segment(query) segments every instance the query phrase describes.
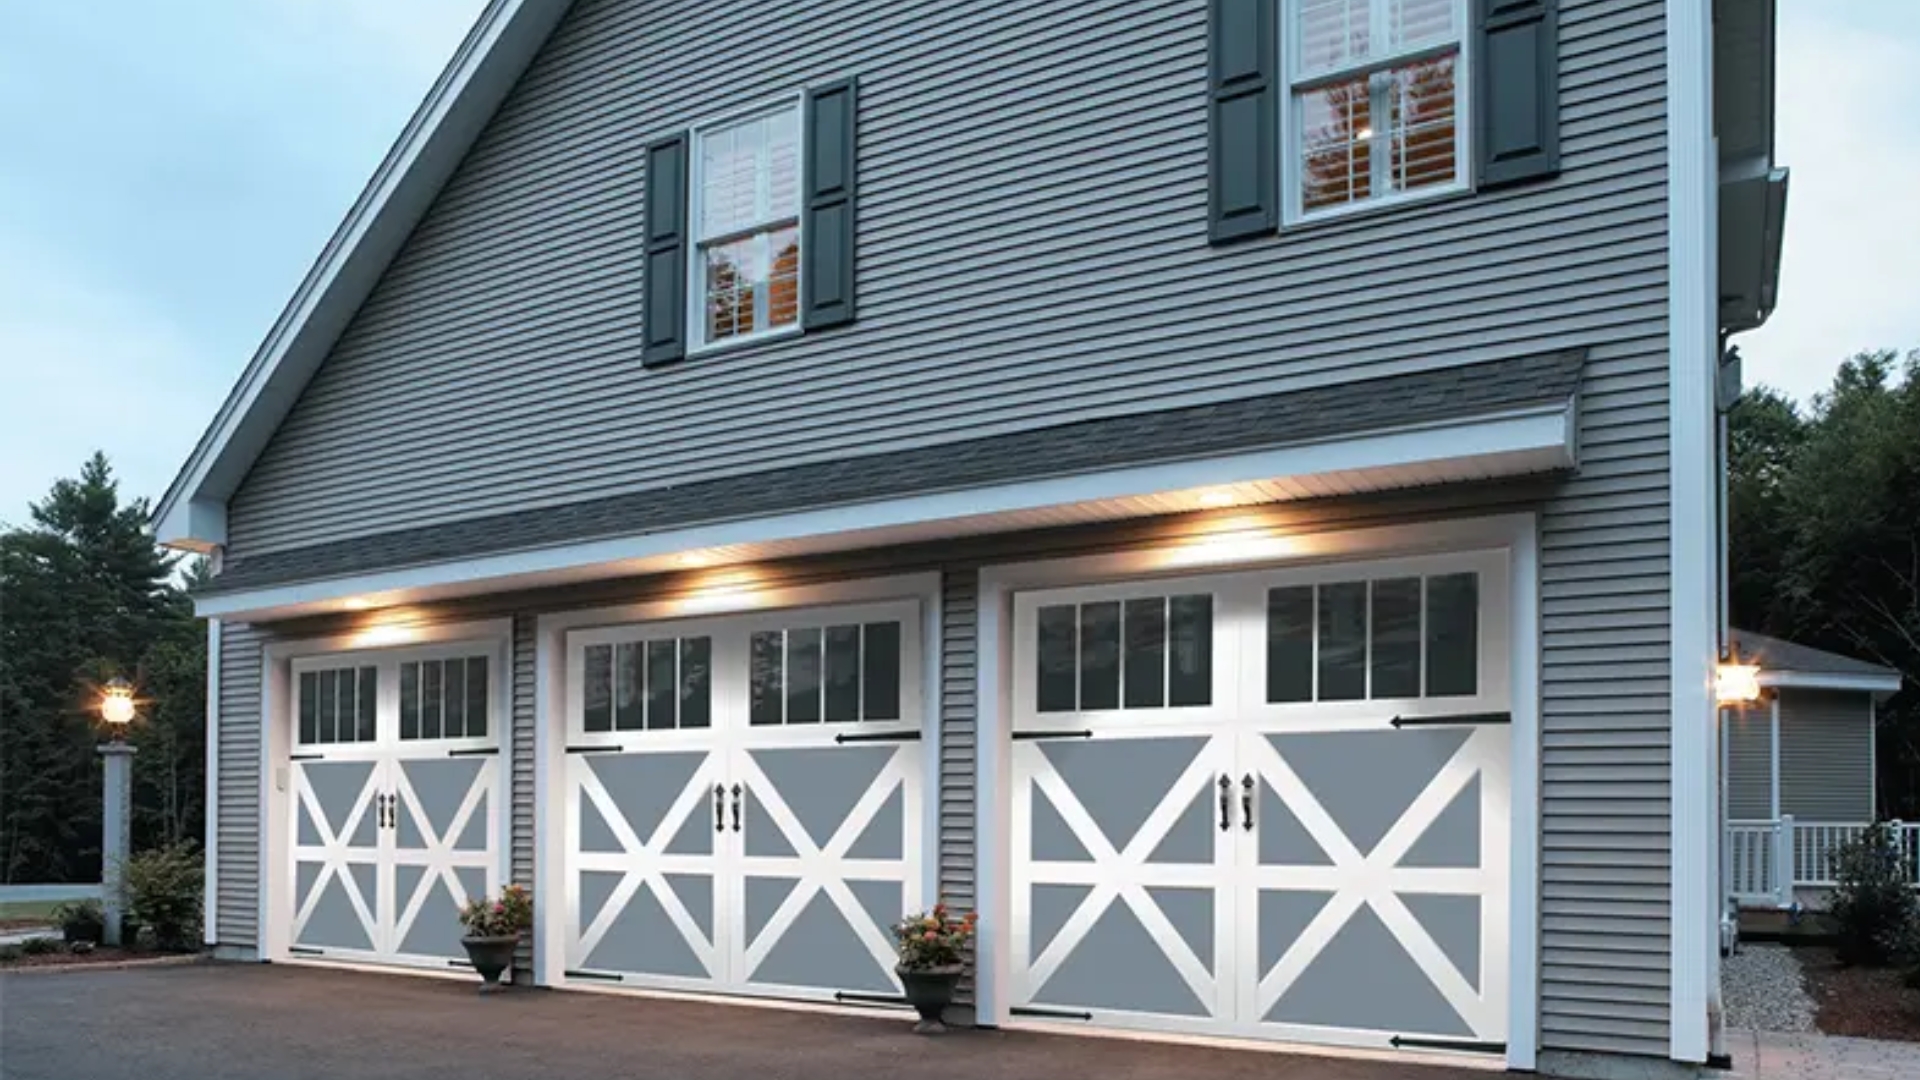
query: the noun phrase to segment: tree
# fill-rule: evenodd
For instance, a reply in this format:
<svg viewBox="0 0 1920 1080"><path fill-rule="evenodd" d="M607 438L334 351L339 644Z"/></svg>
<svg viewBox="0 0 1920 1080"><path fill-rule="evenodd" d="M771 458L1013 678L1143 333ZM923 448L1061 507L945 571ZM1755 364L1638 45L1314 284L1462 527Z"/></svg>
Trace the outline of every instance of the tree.
<svg viewBox="0 0 1920 1080"><path fill-rule="evenodd" d="M1792 402L1764 385L1743 395L1731 412L1729 439L1729 603L1734 625L1775 636L1788 636L1792 630L1790 613L1777 603L1793 534L1785 503L1785 485L1807 436L1807 425Z"/></svg>
<svg viewBox="0 0 1920 1080"><path fill-rule="evenodd" d="M1899 669L1906 677L1906 689L1879 708L1882 813L1906 818L1920 814L1920 355L1883 351L1857 355L1842 364L1829 391L1816 397L1804 421L1780 396L1763 388L1749 393L1732 414L1730 476L1735 623Z"/></svg>
<svg viewBox="0 0 1920 1080"><path fill-rule="evenodd" d="M122 506L117 485L105 456L96 453L83 467L79 479L61 480L30 510L31 524L0 535L0 880L99 880L99 776L91 709L100 683L112 674L135 675L154 643L182 634L192 620L170 580L175 560L159 552L146 532L147 506L143 499Z"/></svg>

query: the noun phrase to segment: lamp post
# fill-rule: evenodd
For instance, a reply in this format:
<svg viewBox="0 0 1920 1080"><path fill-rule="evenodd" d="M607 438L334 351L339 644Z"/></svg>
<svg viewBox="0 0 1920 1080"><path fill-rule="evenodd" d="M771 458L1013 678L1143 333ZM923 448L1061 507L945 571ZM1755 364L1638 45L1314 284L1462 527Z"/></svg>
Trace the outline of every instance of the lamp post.
<svg viewBox="0 0 1920 1080"><path fill-rule="evenodd" d="M105 915L104 944L121 945L123 915L121 893L123 867L130 847L131 761L136 749L125 742L126 730L138 715L133 686L116 676L103 689L99 705L100 717L109 730L109 741L98 746L104 765L102 857L103 908Z"/></svg>

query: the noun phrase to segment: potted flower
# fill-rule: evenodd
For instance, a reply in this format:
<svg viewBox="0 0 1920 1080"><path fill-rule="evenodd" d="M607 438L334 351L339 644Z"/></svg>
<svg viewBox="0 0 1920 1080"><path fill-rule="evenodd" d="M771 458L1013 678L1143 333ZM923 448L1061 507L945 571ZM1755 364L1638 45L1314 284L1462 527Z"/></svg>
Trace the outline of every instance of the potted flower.
<svg viewBox="0 0 1920 1080"><path fill-rule="evenodd" d="M951 1003L964 967L965 952L975 932L976 915L970 913L963 918L952 918L944 904L938 904L931 911L908 916L894 927L898 960L896 970L906 998L920 1016L915 1032L929 1034L945 1031L942 1012Z"/></svg>
<svg viewBox="0 0 1920 1080"><path fill-rule="evenodd" d="M532 924L532 903L529 891L517 885L507 885L496 899L474 898L462 909L460 917L465 932L462 941L472 965L483 979L482 993L500 990L500 977L511 965L520 937Z"/></svg>

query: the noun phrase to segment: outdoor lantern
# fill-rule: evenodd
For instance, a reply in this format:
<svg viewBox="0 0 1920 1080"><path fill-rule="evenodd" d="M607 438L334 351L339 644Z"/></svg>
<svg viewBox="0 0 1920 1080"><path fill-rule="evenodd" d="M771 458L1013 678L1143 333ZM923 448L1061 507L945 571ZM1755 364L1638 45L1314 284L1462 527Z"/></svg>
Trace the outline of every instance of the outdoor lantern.
<svg viewBox="0 0 1920 1080"><path fill-rule="evenodd" d="M1755 665L1733 663L1724 663L1717 666L1716 695L1718 704L1724 706L1753 703L1761 698L1761 689L1758 679L1761 670Z"/></svg>
<svg viewBox="0 0 1920 1080"><path fill-rule="evenodd" d="M135 718L136 708L133 686L121 678L115 676L103 689L99 707L101 717L110 727L116 739L121 738L126 728Z"/></svg>

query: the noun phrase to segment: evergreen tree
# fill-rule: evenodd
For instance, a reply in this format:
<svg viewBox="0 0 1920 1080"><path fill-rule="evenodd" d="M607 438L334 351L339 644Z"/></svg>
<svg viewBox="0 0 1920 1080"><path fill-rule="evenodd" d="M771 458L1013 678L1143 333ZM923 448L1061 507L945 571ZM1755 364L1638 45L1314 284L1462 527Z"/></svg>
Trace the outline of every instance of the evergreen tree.
<svg viewBox="0 0 1920 1080"><path fill-rule="evenodd" d="M170 581L174 560L157 550L146 530L147 506L143 499L122 506L117 483L104 456L96 453L84 466L78 479L57 481L46 498L30 508L31 524L0 535L0 878L9 881L99 880L100 779L95 748L100 737L92 711L101 681L117 673L134 679L150 648L192 621Z"/></svg>

